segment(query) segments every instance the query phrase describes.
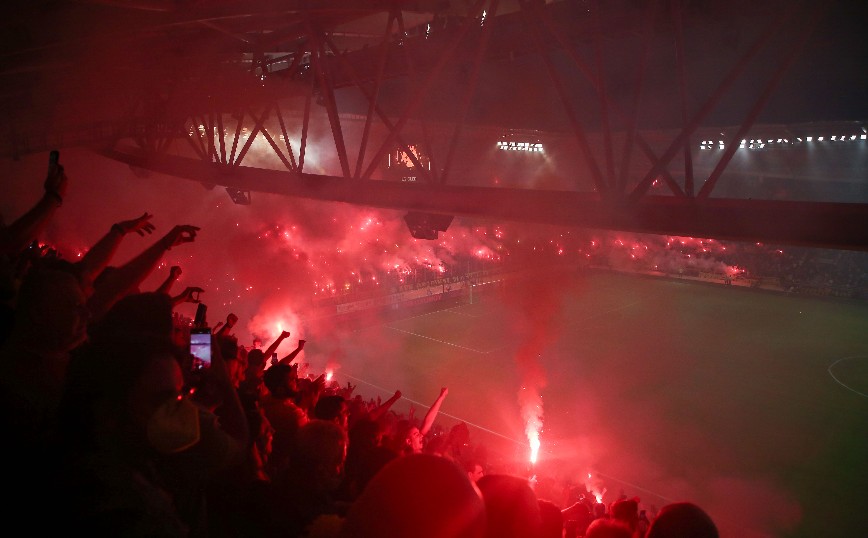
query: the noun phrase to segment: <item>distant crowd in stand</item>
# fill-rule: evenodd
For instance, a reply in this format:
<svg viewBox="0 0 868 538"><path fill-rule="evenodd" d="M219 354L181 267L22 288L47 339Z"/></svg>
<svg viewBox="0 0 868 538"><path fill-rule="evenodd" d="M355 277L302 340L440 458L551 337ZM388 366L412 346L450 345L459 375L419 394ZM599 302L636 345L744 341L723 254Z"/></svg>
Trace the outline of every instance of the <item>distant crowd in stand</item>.
<svg viewBox="0 0 868 538"><path fill-rule="evenodd" d="M710 247L699 240L693 239L682 244L675 240L665 248L651 246L644 254L631 258L631 244L618 245L617 241L600 241L587 257L590 264L602 266L615 266L620 269L638 271L657 271L682 276L695 276L701 273L717 273L726 280L749 279L757 288L775 282L778 288L794 293L864 299L868 299L868 252L800 247L779 248L772 245L727 241L714 241L715 247ZM737 268L737 273L723 274L724 267Z"/></svg>
<svg viewBox="0 0 868 538"><path fill-rule="evenodd" d="M285 331L266 347L242 345L232 331L239 319L231 313L212 330L211 366L196 369L188 344L191 329L202 329L176 312L178 304L198 301L198 287L171 294L182 269L174 266L157 290L140 290L168 250L194 242L199 228L188 224L177 225L124 265L110 266L113 255L126 235L148 236L156 230L148 213L116 224L75 263L39 246L40 233L62 205L68 182L63 166L51 164L40 200L25 214L0 229L0 280L3 306L0 339L0 405L6 441L6 524L24 534L70 533L85 536L140 537L376 537L681 538L718 536L716 526L701 508L689 502L671 503L647 518L637 499L623 497L608 505L590 502L591 494L573 499L565 507L537 492L528 478L490 470L463 422L444 432L434 425L449 389L443 387L423 417L395 413L391 408L403 396L399 390L386 401L362 398L353 386L327 381L324 375L300 374L298 359L306 344L301 339L289 353L278 352L291 333Z"/></svg>
<svg viewBox="0 0 868 538"><path fill-rule="evenodd" d="M731 284L735 281L755 287L806 295L861 299L868 299L868 252L802 247L779 248L774 245L728 241L706 241L693 238L683 243L672 237L666 246L661 245L661 236L630 235L631 241L616 239L623 234L602 231L590 232L580 230L570 234L561 234L558 242L522 239L514 248L508 248L511 255L486 259L456 253L451 263L440 266L426 265L411 271L405 267L389 271L370 269L350 286L334 288L325 295L319 293L311 299L313 304L320 307L373 298L408 290L424 289L431 293L465 290L470 285L492 282L498 278L494 275L519 274L524 270L545 265L552 267L591 267L643 273L664 274L676 277L698 277L702 274L713 276L719 282Z"/></svg>

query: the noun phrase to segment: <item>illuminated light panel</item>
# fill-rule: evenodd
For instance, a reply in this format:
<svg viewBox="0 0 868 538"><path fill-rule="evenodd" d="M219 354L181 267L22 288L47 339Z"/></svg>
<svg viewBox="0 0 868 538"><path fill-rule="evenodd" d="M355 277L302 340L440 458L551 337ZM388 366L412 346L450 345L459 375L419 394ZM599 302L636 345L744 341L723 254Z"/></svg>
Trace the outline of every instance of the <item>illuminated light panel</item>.
<svg viewBox="0 0 868 538"><path fill-rule="evenodd" d="M738 149L747 149L751 150L782 147L799 145L807 142L809 143L814 141L821 142L825 140L838 143L845 142L856 142L868 139L868 135L863 134L847 134L823 136L799 136L791 138L787 137L760 139L743 139L739 141ZM699 150L726 149L726 142L723 140L714 140L709 139L703 140L699 143Z"/></svg>
<svg viewBox="0 0 868 538"><path fill-rule="evenodd" d="M544 153L543 143L507 141L498 141L497 144L498 149L504 151L518 151L536 153Z"/></svg>

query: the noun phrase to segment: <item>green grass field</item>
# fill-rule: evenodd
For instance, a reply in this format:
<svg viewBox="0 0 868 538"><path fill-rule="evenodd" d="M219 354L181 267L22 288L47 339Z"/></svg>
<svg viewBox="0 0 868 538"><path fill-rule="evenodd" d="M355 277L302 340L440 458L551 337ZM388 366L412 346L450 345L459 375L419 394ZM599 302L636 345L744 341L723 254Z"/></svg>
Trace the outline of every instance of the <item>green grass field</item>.
<svg viewBox="0 0 868 538"><path fill-rule="evenodd" d="M437 422L447 428L459 420L470 424L472 439L491 448L493 470L584 483L589 471L595 488L606 488L605 503L621 494L636 495L651 509L676 500L693 500L711 512L724 537L785 536L823 537L868 536L868 342L868 303L825 300L683 281L607 273L547 275L485 294L474 294L474 302L369 326L343 335L310 336L312 368L337 363L336 379L355 384L360 395L389 397L397 388L405 394L394 410L423 415L443 385L450 390ZM519 397L535 389L541 394L543 423L541 460L530 470Z"/></svg>

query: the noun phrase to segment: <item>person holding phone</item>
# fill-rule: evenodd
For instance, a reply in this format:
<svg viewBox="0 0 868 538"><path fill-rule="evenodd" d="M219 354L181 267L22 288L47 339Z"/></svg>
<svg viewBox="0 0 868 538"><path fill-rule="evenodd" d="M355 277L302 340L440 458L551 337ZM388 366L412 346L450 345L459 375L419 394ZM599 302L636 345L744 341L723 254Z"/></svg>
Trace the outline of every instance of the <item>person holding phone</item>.
<svg viewBox="0 0 868 538"><path fill-rule="evenodd" d="M208 486L231 487L226 474L245 463L250 434L248 420L232 385L218 345L211 344L211 367L205 370L215 401L220 401L219 410L207 407L184 386L189 377L181 368L182 361L171 337L174 324L171 299L164 294L149 292L127 296L109 310L92 333L90 340L75 357L65 395L69 403L62 421L62 438L75 450L58 455L63 460L69 475L52 478L63 491L61 506L70 526L92 535L103 535L109 527L117 534L170 536L167 530L180 521L185 530L205 527L207 513L202 511ZM118 519L118 513L130 515Z"/></svg>
<svg viewBox="0 0 868 538"><path fill-rule="evenodd" d="M59 153L56 149L50 153L48 171L43 185L44 189L44 194L36 204L23 215L7 226L0 226L0 255L11 256L16 256L25 250L32 242L38 238L55 213L57 209L61 207L68 187L68 179L65 173L63 166L59 164Z"/></svg>
<svg viewBox="0 0 868 538"><path fill-rule="evenodd" d="M206 327L193 327L190 332L190 341L189 346L190 352L193 358L192 367L195 370L210 368L212 364L212 335L210 330Z"/></svg>

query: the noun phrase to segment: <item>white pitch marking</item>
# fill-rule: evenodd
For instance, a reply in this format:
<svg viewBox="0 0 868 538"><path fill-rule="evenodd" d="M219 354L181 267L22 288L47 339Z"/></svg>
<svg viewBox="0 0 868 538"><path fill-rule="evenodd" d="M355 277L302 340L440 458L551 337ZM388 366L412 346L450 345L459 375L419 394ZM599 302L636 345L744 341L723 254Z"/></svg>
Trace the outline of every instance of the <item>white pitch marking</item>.
<svg viewBox="0 0 868 538"><path fill-rule="evenodd" d="M858 356L853 356L841 358L837 360L830 364L827 371L832 378L839 384L843 387L863 397L868 398L868 394L863 393L852 388L844 383L835 376L832 370L834 366L841 362L846 360L857 359L868 359L868 356L864 356L856 355Z"/></svg>
<svg viewBox="0 0 868 538"><path fill-rule="evenodd" d="M433 338L427 336L397 328L393 327L386 327L392 330L400 332L418 337L427 339L436 342L476 353L483 354L487 354L487 352L480 351L475 349L462 346L449 342Z"/></svg>
<svg viewBox="0 0 868 538"><path fill-rule="evenodd" d="M503 434L473 423L456 416L440 411L439 414L467 424L473 427L512 442L520 446L525 446L528 444L516 440ZM343 373L335 373L336 376L340 375L375 388L385 393L389 393L388 389L383 388L362 379ZM402 395L402 398L413 404L423 408L431 408L429 406Z"/></svg>

